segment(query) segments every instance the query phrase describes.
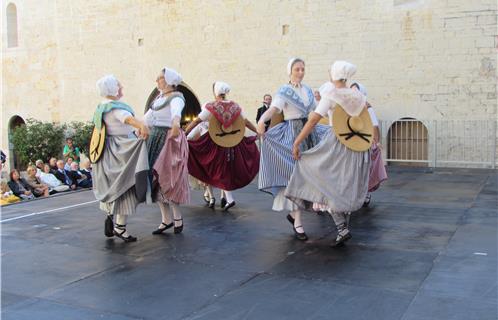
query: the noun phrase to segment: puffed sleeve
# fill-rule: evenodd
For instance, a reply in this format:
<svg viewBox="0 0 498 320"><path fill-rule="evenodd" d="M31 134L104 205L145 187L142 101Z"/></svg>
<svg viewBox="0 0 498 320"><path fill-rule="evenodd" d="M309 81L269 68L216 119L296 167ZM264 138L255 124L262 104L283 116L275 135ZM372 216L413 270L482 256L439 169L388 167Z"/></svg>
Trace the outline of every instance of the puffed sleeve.
<svg viewBox="0 0 498 320"><path fill-rule="evenodd" d="M369 113L373 126L377 126L378 128L379 124L379 123L375 113L372 107L371 107L367 109Z"/></svg>
<svg viewBox="0 0 498 320"><path fill-rule="evenodd" d="M125 123L125 120L129 117L133 117L133 115L129 112L125 110L119 109L116 109L112 110L113 115L122 123Z"/></svg>
<svg viewBox="0 0 498 320"><path fill-rule="evenodd" d="M277 94L273 100L272 101L271 107L274 107L278 109L279 113L283 110L286 104L286 101L281 97Z"/></svg>
<svg viewBox="0 0 498 320"><path fill-rule="evenodd" d="M203 121L205 121L209 120L210 112L210 111L206 109L206 104L204 104L201 109L201 111L198 116L199 119Z"/></svg>
<svg viewBox="0 0 498 320"><path fill-rule="evenodd" d="M329 99L326 98L322 98L314 111L315 112L319 114L323 117L325 117L328 115L328 111L331 110L334 104L334 102Z"/></svg>
<svg viewBox="0 0 498 320"><path fill-rule="evenodd" d="M172 117L173 118L177 116L181 118L181 115L183 110L185 106L185 103L183 99L179 97L176 97L175 99L174 97L170 103L171 107L171 111Z"/></svg>

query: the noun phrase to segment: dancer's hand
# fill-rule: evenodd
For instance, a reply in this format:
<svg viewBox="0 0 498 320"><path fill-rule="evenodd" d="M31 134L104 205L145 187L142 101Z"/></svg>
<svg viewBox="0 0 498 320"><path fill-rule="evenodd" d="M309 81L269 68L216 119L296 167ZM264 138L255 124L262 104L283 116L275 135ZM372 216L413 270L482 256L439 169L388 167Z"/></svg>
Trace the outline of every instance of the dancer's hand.
<svg viewBox="0 0 498 320"><path fill-rule="evenodd" d="M171 137L174 138L178 137L178 136L180 133L180 129L177 125L173 125L171 129Z"/></svg>
<svg viewBox="0 0 498 320"><path fill-rule="evenodd" d="M140 138L147 139L149 135L149 130L147 126L144 124L142 122L138 129L138 135Z"/></svg>
<svg viewBox="0 0 498 320"><path fill-rule="evenodd" d="M299 145L293 145L293 147L292 151L293 157L295 160L299 160L300 158L300 154Z"/></svg>

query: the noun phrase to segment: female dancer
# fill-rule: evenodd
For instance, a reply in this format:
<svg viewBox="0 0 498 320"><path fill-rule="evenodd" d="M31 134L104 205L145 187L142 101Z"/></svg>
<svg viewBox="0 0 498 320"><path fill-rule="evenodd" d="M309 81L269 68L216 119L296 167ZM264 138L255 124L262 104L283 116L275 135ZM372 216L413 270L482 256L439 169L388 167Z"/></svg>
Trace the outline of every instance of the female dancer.
<svg viewBox="0 0 498 320"><path fill-rule="evenodd" d="M315 109L315 102L312 89L306 85L302 83L305 73L305 62L299 58L293 58L288 62L287 71L290 78L289 83L282 86L278 91L270 107L261 117L258 123L258 132L264 136L261 148L261 160L259 180L259 189L270 193L274 196L273 207L275 211L290 210L287 219L292 225L296 238L303 241L309 239L303 229L301 218L301 212L298 206L284 197L284 191L286 187L294 169L295 161L292 156L292 146L296 137L301 131L308 118L308 114ZM308 150L318 143L321 135L325 134L327 127L319 125L298 147L303 151ZM276 114L282 113L284 121L264 132L264 124Z"/></svg>
<svg viewBox="0 0 498 320"><path fill-rule="evenodd" d="M185 100L183 95L175 89L182 81L181 75L172 69L166 67L161 70L156 80L157 89L161 92L152 103L145 115L144 120L151 129L151 134L147 142L149 158L150 174L154 199L158 202L162 217L161 225L151 233L160 234L173 226L175 234L183 232L183 220L179 206L190 201L190 191L188 181L187 161L188 157L188 146L185 134L180 128L180 123L182 111L185 105ZM173 221L172 221L169 210L173 212Z"/></svg>

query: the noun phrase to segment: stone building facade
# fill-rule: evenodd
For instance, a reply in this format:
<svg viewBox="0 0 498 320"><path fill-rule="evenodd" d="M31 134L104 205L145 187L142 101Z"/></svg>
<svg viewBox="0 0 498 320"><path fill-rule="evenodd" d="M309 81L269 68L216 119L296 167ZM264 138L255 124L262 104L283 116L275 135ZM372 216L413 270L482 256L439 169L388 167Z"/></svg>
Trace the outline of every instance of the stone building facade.
<svg viewBox="0 0 498 320"><path fill-rule="evenodd" d="M497 57L498 41L496 0L467 1L463 0L276 0L265 1L231 0L111 0L105 1L67 0L3 0L2 5L2 150L9 150L9 128L31 117L46 121L63 122L77 120L89 120L99 99L94 83L103 74L114 73L124 84L124 98L140 115L155 84L155 76L164 65L178 69L202 102L212 98L211 85L214 80L224 80L232 85L231 97L242 105L250 117L254 118L264 93L273 93L287 80L286 65L289 57L300 56L306 61L306 83L315 88L328 80L328 67L335 59L345 59L357 65L356 79L366 85L370 102L374 105L379 118L386 121L407 118L430 120L497 120Z"/></svg>

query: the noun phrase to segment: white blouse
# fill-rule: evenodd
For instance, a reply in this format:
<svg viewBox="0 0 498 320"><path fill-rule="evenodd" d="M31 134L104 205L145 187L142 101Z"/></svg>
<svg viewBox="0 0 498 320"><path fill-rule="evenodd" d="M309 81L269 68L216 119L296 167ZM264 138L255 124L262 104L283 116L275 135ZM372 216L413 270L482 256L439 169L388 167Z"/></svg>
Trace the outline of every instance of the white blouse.
<svg viewBox="0 0 498 320"><path fill-rule="evenodd" d="M161 127L167 127L171 128L173 119L178 116L180 119L183 110L185 106L185 103L183 99L179 97L174 97L168 105L161 109L156 111L151 108L147 111L144 117L145 124L150 127L156 126ZM161 105L166 101L167 97L160 97L155 99L153 103L153 107L157 107Z"/></svg>
<svg viewBox="0 0 498 320"><path fill-rule="evenodd" d="M277 94L272 102L271 107L276 107L279 113L283 112L284 116L284 120L289 120L302 118L303 116L305 117L308 115L303 115L301 111L296 107L290 104L288 104L286 100L281 97ZM303 85L299 87L293 87L294 91L299 95L305 105L308 105L310 102L308 96L307 91Z"/></svg>
<svg viewBox="0 0 498 320"><path fill-rule="evenodd" d="M114 109L109 112L104 113L103 117L106 127L106 131L108 135L129 135L134 131L134 127L131 126L125 123L126 118L134 116L131 113L125 110L119 109Z"/></svg>

